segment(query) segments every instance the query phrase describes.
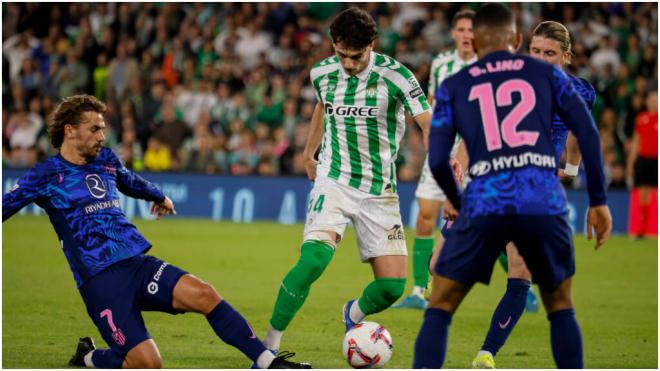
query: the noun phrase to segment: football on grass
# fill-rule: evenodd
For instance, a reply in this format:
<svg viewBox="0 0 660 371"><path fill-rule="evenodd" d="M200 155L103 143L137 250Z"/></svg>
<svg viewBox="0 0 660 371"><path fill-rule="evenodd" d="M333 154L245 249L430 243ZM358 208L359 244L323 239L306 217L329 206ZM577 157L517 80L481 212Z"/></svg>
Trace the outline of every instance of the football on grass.
<svg viewBox="0 0 660 371"><path fill-rule="evenodd" d="M354 368L380 368L384 367L391 357L393 348L392 339L390 333L382 326L375 322L361 322L349 330L345 335L343 342L343 354L348 363Z"/></svg>

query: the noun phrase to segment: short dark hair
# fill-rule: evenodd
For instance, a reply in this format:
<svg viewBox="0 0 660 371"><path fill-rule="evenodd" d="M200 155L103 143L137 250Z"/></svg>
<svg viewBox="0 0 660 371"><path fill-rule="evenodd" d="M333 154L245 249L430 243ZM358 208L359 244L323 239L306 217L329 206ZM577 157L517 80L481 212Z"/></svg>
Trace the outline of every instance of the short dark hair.
<svg viewBox="0 0 660 371"><path fill-rule="evenodd" d="M467 19L472 20L474 17L475 13L473 10L467 9L457 11L454 15L451 22L451 27L454 28L459 20L462 19Z"/></svg>
<svg viewBox="0 0 660 371"><path fill-rule="evenodd" d="M481 6L476 12L473 18L473 30L484 26L491 27L505 27L515 23L515 17L512 11L507 7L498 3L488 3Z"/></svg>
<svg viewBox="0 0 660 371"><path fill-rule="evenodd" d="M353 49L361 49L367 46L377 38L377 26L371 15L366 11L357 7L350 7L337 15L330 26L330 35L334 43L341 43L346 47Z"/></svg>
<svg viewBox="0 0 660 371"><path fill-rule="evenodd" d="M63 143L64 137L64 127L68 124L76 126L82 123L84 112L94 112L102 114L106 113L106 105L95 97L90 95L82 95L76 95L65 98L62 102L58 104L54 111L52 120L48 124L47 130L49 138L54 148L59 149Z"/></svg>

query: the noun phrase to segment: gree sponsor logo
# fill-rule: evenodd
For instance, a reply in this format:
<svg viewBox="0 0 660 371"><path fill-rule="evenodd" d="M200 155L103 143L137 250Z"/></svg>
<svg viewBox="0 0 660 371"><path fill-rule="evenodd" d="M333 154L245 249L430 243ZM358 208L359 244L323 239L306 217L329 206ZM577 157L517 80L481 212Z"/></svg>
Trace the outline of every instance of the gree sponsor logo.
<svg viewBox="0 0 660 371"><path fill-rule="evenodd" d="M379 107L351 106L339 105L341 106L334 106L330 103L326 103L324 107L325 109L325 114L329 115L333 115L337 117L374 117L378 116L379 111Z"/></svg>

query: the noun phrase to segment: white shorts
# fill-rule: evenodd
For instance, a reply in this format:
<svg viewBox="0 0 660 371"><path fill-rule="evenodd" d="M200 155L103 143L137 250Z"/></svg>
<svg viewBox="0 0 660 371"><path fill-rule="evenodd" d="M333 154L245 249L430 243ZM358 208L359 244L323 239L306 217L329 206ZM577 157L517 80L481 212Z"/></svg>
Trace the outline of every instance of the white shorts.
<svg viewBox="0 0 660 371"><path fill-rule="evenodd" d="M421 175L415 193L415 197L418 198L443 202L446 200L446 196L444 192L437 183L430 170L428 162L428 155L425 160ZM461 186L464 189L470 181L470 178L465 168L466 174L465 172Z"/></svg>
<svg viewBox="0 0 660 371"><path fill-rule="evenodd" d="M435 180L430 170L428 162L428 156L427 156L424 163L422 171L415 193L415 197L418 198L443 202L446 200L446 196L443 190L439 186Z"/></svg>
<svg viewBox="0 0 660 371"><path fill-rule="evenodd" d="M304 240L317 240L320 232L328 231L337 233L340 240L349 221L353 223L356 230L357 240L361 260L364 262L375 257L393 255L407 255L406 243L400 211L399 198L397 194L387 191L379 197L336 182L330 179L318 176L311 192L304 231Z"/></svg>

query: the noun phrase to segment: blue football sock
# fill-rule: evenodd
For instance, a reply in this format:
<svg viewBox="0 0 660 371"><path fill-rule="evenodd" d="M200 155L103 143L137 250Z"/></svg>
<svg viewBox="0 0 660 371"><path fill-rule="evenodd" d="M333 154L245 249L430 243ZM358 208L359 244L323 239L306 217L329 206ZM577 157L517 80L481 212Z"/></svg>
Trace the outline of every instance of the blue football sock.
<svg viewBox="0 0 660 371"><path fill-rule="evenodd" d="M118 369L122 367L124 360L124 356L115 351L111 349L95 349L92 354L92 362L95 368L108 369Z"/></svg>
<svg viewBox="0 0 660 371"><path fill-rule="evenodd" d="M235 347L245 354L248 358L255 362L262 353L267 350L266 348L255 334L248 322L229 304L223 299L207 316L207 320L215 332L220 338L224 342Z"/></svg>
<svg viewBox="0 0 660 371"><path fill-rule="evenodd" d="M444 310L435 308L430 308L426 310L423 323L418 335L415 343L413 369L426 368L439 369L443 365L447 349L447 343L449 326L451 322L452 315Z"/></svg>
<svg viewBox="0 0 660 371"><path fill-rule="evenodd" d="M576 319L574 309L570 308L554 312L549 314L551 345L553 356L556 364L558 368L571 368L578 369L584 367L583 360L582 338L580 329Z"/></svg>
<svg viewBox="0 0 660 371"><path fill-rule="evenodd" d="M531 283L524 279L509 279L506 292L500 301L492 317L490 327L481 350L489 351L494 357L506 341L513 329L525 310L527 296Z"/></svg>

